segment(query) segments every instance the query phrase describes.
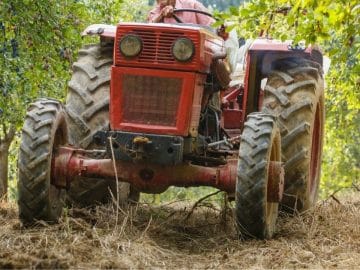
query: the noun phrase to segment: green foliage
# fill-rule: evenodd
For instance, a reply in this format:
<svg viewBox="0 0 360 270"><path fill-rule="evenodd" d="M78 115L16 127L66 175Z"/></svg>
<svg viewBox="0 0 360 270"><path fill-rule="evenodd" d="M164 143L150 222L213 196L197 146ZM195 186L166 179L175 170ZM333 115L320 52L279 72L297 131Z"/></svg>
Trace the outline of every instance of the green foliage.
<svg viewBox="0 0 360 270"><path fill-rule="evenodd" d="M204 4L204 6L214 9L222 11L228 10L230 6L238 6L244 2L244 0L200 0L198 1Z"/></svg>
<svg viewBox="0 0 360 270"><path fill-rule="evenodd" d="M120 21L144 21L148 10L147 0L121 1L112 0L106 1L68 1L62 2L50 0L33 3L32 1L6 0L0 3L0 46L1 50L0 59L0 68L1 72L0 83L0 106L2 113L0 121L21 126L25 109L31 101L40 96L49 96L62 99L66 93L66 83L70 75L70 67L82 42L80 33L88 24L101 23L115 24Z"/></svg>
<svg viewBox="0 0 360 270"><path fill-rule="evenodd" d="M10 128L15 128L19 131L22 126L24 115L30 102L40 96L49 96L62 99L65 94L66 82L70 75L70 68L73 57L73 51L77 50L81 43L81 39L78 33L83 27L78 17L85 16L84 5L78 2L70 1L63 3L55 1L33 1L5 0L0 2L0 113L0 137L6 134ZM12 180L16 178L16 172L17 144L13 144L8 157L9 161L10 197L12 196L15 186Z"/></svg>
<svg viewBox="0 0 360 270"><path fill-rule="evenodd" d="M149 8L147 0L121 1L112 0L104 1L71 0L63 2L51 0L38 1L4 0L0 2L0 137L4 135L10 126L15 126L19 132L22 126L26 109L35 98L47 96L63 100L66 95L66 86L71 74L71 66L76 57L77 52L84 42L80 35L87 25L98 23L115 24L120 21L144 21ZM10 150L9 163L10 197L15 195L16 163L19 133Z"/></svg>
<svg viewBox="0 0 360 270"><path fill-rule="evenodd" d="M360 77L360 6L356 0L347 1L335 0L280 0L276 1L266 0L252 0L239 7L232 8L228 13L218 14L220 20L234 21L240 35L247 38L256 38L262 30L273 38L284 40L292 40L296 43L304 39L307 44L318 44L323 50L325 55L331 58L331 68L326 77L327 86L326 93L326 107L327 111L326 130L323 164L322 191L324 195L336 189L356 184L360 178L360 137L359 133L360 119Z"/></svg>
<svg viewBox="0 0 360 270"><path fill-rule="evenodd" d="M189 188L169 187L168 190L163 193L159 194L141 194L141 200L147 203L156 204L160 204L164 202L177 201L190 201L195 199L204 197L217 191L217 189L209 187L193 187ZM207 200L213 202L219 205L223 202L223 193L219 193L214 196L212 196Z"/></svg>
<svg viewBox="0 0 360 270"><path fill-rule="evenodd" d="M90 20L92 24L94 23L115 24L119 22L146 22L148 12L151 8L148 0L134 0L130 1L118 0L109 0L105 1L99 0L95 0L93 1L83 1L88 4L86 7L91 16Z"/></svg>
<svg viewBox="0 0 360 270"><path fill-rule="evenodd" d="M78 34L81 24L77 18L81 15L82 4L70 1L63 3L52 1L43 1L34 3L30 1L5 1L0 2L1 31L0 36L1 47L0 64L1 75L0 80L0 87L2 94L0 98L0 107L3 111L0 122L21 127L25 109L32 100L39 96L50 96L62 98L65 92L66 79L69 75L69 69L72 59L72 51L77 49L80 44L81 40Z"/></svg>
<svg viewBox="0 0 360 270"><path fill-rule="evenodd" d="M18 152L20 141L20 137L16 136L13 141L12 145L10 149L9 158L9 169L8 176L9 174L8 185L8 189L9 199L13 201L17 201L17 168L16 163L17 165Z"/></svg>

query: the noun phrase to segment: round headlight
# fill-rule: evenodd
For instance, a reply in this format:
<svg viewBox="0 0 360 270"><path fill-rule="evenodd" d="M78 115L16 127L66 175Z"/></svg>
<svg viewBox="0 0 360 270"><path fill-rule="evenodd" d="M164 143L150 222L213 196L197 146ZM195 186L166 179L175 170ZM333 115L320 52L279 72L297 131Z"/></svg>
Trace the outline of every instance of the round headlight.
<svg viewBox="0 0 360 270"><path fill-rule="evenodd" d="M193 56L195 52L195 48L194 44L190 39L186 38L178 38L174 43L172 49L173 56L174 56L176 60L183 62L190 61Z"/></svg>
<svg viewBox="0 0 360 270"><path fill-rule="evenodd" d="M143 46L142 41L140 37L132 34L130 34L125 36L120 40L119 45L120 52L126 57L134 57L140 54L141 51Z"/></svg>

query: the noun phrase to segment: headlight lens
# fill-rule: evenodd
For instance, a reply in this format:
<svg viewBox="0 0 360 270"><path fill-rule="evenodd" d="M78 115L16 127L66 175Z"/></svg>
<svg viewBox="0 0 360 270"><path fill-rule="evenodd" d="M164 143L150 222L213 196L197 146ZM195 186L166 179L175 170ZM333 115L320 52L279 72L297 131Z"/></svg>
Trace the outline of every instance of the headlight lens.
<svg viewBox="0 0 360 270"><path fill-rule="evenodd" d="M142 50L143 45L142 42L141 38L135 35L131 34L125 36L120 40L119 45L120 52L126 57L130 57L129 58L139 55Z"/></svg>
<svg viewBox="0 0 360 270"><path fill-rule="evenodd" d="M188 38L178 38L174 43L172 49L173 57L174 55L175 59L181 62L186 62L192 59L193 56L195 52L195 47L193 42Z"/></svg>

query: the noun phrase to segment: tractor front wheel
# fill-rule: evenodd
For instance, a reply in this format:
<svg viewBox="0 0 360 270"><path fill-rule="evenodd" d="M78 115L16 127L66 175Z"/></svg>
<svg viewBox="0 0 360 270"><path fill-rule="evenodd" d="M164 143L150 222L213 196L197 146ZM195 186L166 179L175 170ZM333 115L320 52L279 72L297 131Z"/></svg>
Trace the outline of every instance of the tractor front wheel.
<svg viewBox="0 0 360 270"><path fill-rule="evenodd" d="M18 187L18 195L19 215L20 219L24 225L31 225L37 220L42 220L52 223L57 221L61 215L65 199L66 190L59 188L52 184L51 173L51 164L52 158L59 146L67 145L67 128L65 118L65 113L61 104L57 100L49 99L40 99L31 104L26 115L25 122L22 131L18 165L19 176Z"/></svg>
<svg viewBox="0 0 360 270"><path fill-rule="evenodd" d="M252 113L247 118L241 138L236 186L236 196L235 200L236 206L236 219L239 230L242 236L248 237L265 238L271 238L275 231L275 227L278 214L278 205L281 198L281 167L281 142L280 133L274 117L270 115L261 113ZM277 168L278 173L273 174L273 168Z"/></svg>

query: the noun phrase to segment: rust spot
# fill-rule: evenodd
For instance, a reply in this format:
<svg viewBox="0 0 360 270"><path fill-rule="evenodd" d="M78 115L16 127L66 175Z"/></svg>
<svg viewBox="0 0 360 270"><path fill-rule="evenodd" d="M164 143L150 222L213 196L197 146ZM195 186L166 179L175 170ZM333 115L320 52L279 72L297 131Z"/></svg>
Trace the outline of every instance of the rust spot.
<svg viewBox="0 0 360 270"><path fill-rule="evenodd" d="M279 162L271 161L269 166L268 179L268 188L267 201L270 202L280 202L282 199L284 187L284 167L283 167L281 162Z"/></svg>

